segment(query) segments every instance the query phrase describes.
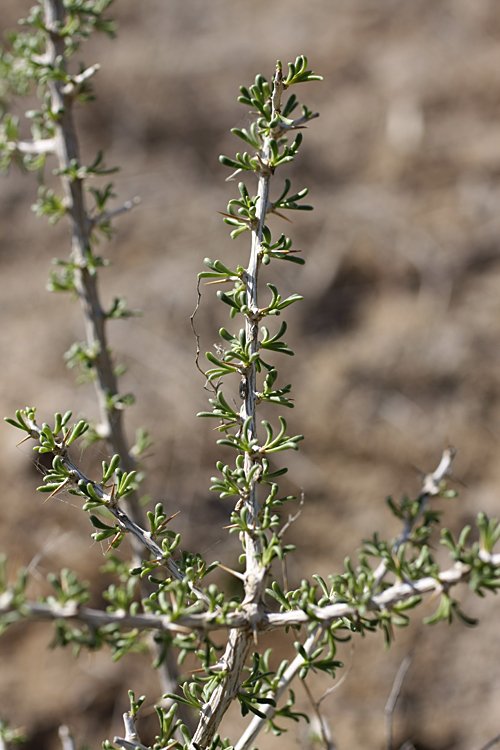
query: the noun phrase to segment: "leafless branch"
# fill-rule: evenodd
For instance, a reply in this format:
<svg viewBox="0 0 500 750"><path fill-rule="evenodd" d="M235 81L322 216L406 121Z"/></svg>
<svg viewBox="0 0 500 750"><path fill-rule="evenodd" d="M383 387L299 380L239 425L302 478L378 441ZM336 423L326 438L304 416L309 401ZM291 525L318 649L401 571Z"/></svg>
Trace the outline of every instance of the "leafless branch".
<svg viewBox="0 0 500 750"><path fill-rule="evenodd" d="M302 684L310 702L312 709L318 725L322 742L326 750L336 750L336 745L331 741L330 731L326 721L319 709L320 701L315 701L306 680L302 680Z"/></svg>
<svg viewBox="0 0 500 750"><path fill-rule="evenodd" d="M403 682L410 666L414 654L411 651L403 660L399 668L390 693L385 709L385 716L386 738L387 750L393 750L393 716L396 704L399 697Z"/></svg>
<svg viewBox="0 0 500 750"><path fill-rule="evenodd" d="M279 537L282 538L286 532L290 527L300 516L302 512L305 501L305 494L302 490L301 493L298 511L293 516L289 514L287 522L284 524L279 533Z"/></svg>
<svg viewBox="0 0 500 750"><path fill-rule="evenodd" d="M318 706L328 697L339 689L344 683L348 678L352 668L354 648L353 643L351 645L350 661L345 671L340 679L331 687L325 691L318 701Z"/></svg>
<svg viewBox="0 0 500 750"><path fill-rule="evenodd" d="M478 750L487 750L500 742L500 734L490 740L484 745Z"/></svg>
<svg viewBox="0 0 500 750"><path fill-rule="evenodd" d="M91 226L97 226L121 214L129 211L139 204L142 200L138 197L136 197L126 202L121 206L111 211L105 212L93 217L89 218Z"/></svg>

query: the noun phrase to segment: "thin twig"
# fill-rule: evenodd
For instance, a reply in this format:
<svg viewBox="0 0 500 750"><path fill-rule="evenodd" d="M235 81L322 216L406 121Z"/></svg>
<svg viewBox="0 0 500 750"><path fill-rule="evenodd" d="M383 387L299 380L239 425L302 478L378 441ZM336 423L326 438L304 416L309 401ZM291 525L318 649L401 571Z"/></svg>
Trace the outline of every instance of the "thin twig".
<svg viewBox="0 0 500 750"><path fill-rule="evenodd" d="M399 668L390 693L385 709L385 718L386 738L387 750L393 750L393 716L397 701L399 697L403 682L410 666L413 656L413 652L410 652L403 660Z"/></svg>
<svg viewBox="0 0 500 750"><path fill-rule="evenodd" d="M318 701L318 706L328 697L335 692L342 686L349 676L353 666L354 644L351 642L350 659L349 664L343 674L337 682L331 687L325 691Z"/></svg>
<svg viewBox="0 0 500 750"><path fill-rule="evenodd" d="M302 489L301 492L298 511L293 516L289 514L287 522L283 526L278 534L279 538L282 538L288 529L300 516L302 512L305 501L305 494Z"/></svg>
<svg viewBox="0 0 500 750"><path fill-rule="evenodd" d="M170 575L179 581L185 579L171 558L165 559L163 551L159 544L154 540L150 532L145 531L141 526L128 516L126 512L119 507L112 488L110 492L101 484L94 482L82 472L69 455L63 441L55 442L53 453L59 456L64 466L70 475L67 479L67 487L78 487L79 482L84 482L85 486L90 484L96 495L103 503L118 523L121 533L131 533L136 540L150 551L161 565L167 568ZM30 429L31 438L38 440L41 434L41 430L35 420L25 417L26 423ZM207 597L194 586L190 587L195 596L203 601L208 602Z"/></svg>
<svg viewBox="0 0 500 750"><path fill-rule="evenodd" d="M313 696L305 679L301 681L310 702L314 714L318 723L322 742L326 750L335 750L335 745L329 737L330 731L325 719L324 718L319 709L320 701L315 701Z"/></svg>
<svg viewBox="0 0 500 750"><path fill-rule="evenodd" d="M288 520L284 525L277 536L281 539L288 529L300 516L302 512L303 507L305 500L305 494L303 490L301 490L300 500L299 504L299 508L296 514L294 515L289 514ZM283 558L281 562L282 566L283 589L286 595L288 591L288 581L287 560L287 556L283 556Z"/></svg>
<svg viewBox="0 0 500 750"><path fill-rule="evenodd" d="M487 742L486 744L482 746L479 750L487 750L500 742L500 734L495 737Z"/></svg>
<svg viewBox="0 0 500 750"><path fill-rule="evenodd" d="M201 349L200 348L200 336L196 330L194 321L200 306L201 299L200 278L198 278L196 290L197 294L197 299L195 308L190 317L191 328L196 341L196 349L195 364L198 370L205 378L205 390L212 390L217 395L217 388L209 381L205 372L201 367L199 361Z"/></svg>
<svg viewBox="0 0 500 750"><path fill-rule="evenodd" d="M121 206L113 210L99 214L89 219L91 226L97 226L121 214L129 211L136 206L140 204L141 200L139 197L134 197L134 198L126 202Z"/></svg>

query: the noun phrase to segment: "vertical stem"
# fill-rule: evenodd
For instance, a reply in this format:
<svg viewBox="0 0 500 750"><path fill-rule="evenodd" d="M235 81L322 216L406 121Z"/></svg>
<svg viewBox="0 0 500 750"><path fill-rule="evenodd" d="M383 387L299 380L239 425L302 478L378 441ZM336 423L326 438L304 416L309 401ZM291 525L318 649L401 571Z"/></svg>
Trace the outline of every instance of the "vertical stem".
<svg viewBox="0 0 500 750"><path fill-rule="evenodd" d="M262 235L268 210L270 178L273 170L268 166L271 152L270 141L275 133L271 133L265 138L260 155L262 167L258 180L258 223L252 230L252 242L249 266L246 272L246 301L249 312L246 316L246 337L250 344L250 354L255 354L259 348L259 324L261 316L258 304L258 276L262 258ZM251 439L257 438L256 412L258 400L256 376L257 372L255 362L247 368L243 381L244 403L242 407L242 421L249 419L249 430ZM246 600L260 601L264 590L253 591L248 588L251 577L253 582L255 574L261 567L257 557L261 551L261 546L256 537L246 534L245 539L247 583L246 592ZM281 96L284 88L283 83L281 65L277 64L272 95L272 110L271 121L275 120L281 109ZM250 495L246 502L249 512L249 520L251 524L257 523L259 508L257 493L257 481L252 481ZM260 462L260 458L246 453L244 466L247 479L255 465Z"/></svg>
<svg viewBox="0 0 500 750"><path fill-rule="evenodd" d="M233 699L237 696L240 684L240 676L254 640L257 624L262 612L267 570L260 562L261 544L256 534L245 533L244 541L246 560L245 585L245 597L242 607L247 614L252 627L247 630L231 630L225 652L220 663L226 674L201 711L200 720L191 744L204 748L210 745L224 715ZM246 272L246 303L249 311L245 317L245 331L251 355L259 350L259 323L262 317L258 304L258 276L262 258L261 243L269 202L269 186L272 169L269 165L271 152L270 141L280 131L279 126L265 139L260 153L261 169L258 180L258 220L252 231L252 241L249 265ZM244 400L241 410L242 421L248 420L249 439L257 438L256 413L258 403L257 376L256 364L252 362L242 377L241 390ZM248 511L247 521L254 528L258 528L259 502L257 495L258 477L251 481L249 496L243 499ZM272 96L272 121L280 112L281 95L284 90L281 67L278 63L275 77ZM249 478L254 467L260 464L260 456L246 453L244 460L245 476Z"/></svg>
<svg viewBox="0 0 500 750"><path fill-rule="evenodd" d="M71 229L72 258L77 267L75 271L75 285L83 310L87 343L96 353L94 364L96 393L99 407L102 437L107 439L113 451L120 456L121 467L127 472L133 469L134 461L129 451L123 428L122 411L109 405L109 397L118 394L117 382L109 352L105 326L106 318L99 301L96 273L89 266L88 261L91 254L90 235L90 225L86 209L83 188L83 180L62 174L61 178ZM71 163L80 163L79 150L73 116L73 92L64 93L64 82L51 80L49 84L52 102L52 112L57 115L56 134L56 152L61 170L67 170ZM45 14L47 30L47 56L50 63L55 66L58 59L64 59L65 43L58 30L64 23L66 13L62 0L45 0Z"/></svg>
<svg viewBox="0 0 500 750"><path fill-rule="evenodd" d="M99 299L96 272L88 266L91 255L90 228L83 190L83 180L62 174L61 178L71 229L72 258L76 266L74 279L83 312L87 343L96 353L93 365L96 377L95 385L100 417L100 433L108 442L113 453L120 455L120 467L128 473L134 469L135 461L130 452L123 425L122 411L110 405L110 397L119 394L106 334L106 318ZM78 142L73 115L73 95L71 91L65 94L64 81L51 80L49 84L51 97L52 111L57 117L55 141L60 170L66 170L72 163L80 164ZM47 61L55 66L60 58L64 62L65 44L58 30L64 25L66 12L62 0L44 0L45 21L47 30ZM171 654L157 669L163 693L178 691L177 666ZM138 501L137 493L133 492L123 499L125 513L139 526L145 527L144 515ZM140 564L144 548L139 540L132 536L131 543L135 564ZM194 729L192 716L184 704L179 704L179 714L184 724ZM152 592L147 581L142 581L142 595L147 596ZM156 659L159 653L159 646L151 640L150 649Z"/></svg>

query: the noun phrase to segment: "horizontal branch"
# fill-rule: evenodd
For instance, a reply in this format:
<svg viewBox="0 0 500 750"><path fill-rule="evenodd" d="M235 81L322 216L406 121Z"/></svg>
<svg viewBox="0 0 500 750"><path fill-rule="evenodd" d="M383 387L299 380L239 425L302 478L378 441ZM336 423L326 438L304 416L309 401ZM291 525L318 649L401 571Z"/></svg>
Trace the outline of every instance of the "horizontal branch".
<svg viewBox="0 0 500 750"><path fill-rule="evenodd" d="M468 580L471 570L470 566L457 562L453 567L439 574L436 578L430 576L414 581L398 582L381 592L373 596L364 603L363 608L368 611L379 611L390 610L393 606L414 596L418 596L428 593L440 593L447 590L451 587ZM357 613L361 605L357 604L340 603L321 607L310 606L310 610L314 618L324 626L330 625L336 620L342 617L351 616ZM311 616L303 610L294 610L289 612L277 613L269 613L266 617L267 629L272 630L279 627L305 624L311 620ZM490 555L483 553L481 559L496 567L500 565L500 554Z"/></svg>
<svg viewBox="0 0 500 750"><path fill-rule="evenodd" d="M39 620L76 620L95 628L113 624L144 630L155 630L173 632L210 632L219 630L248 629L255 625L244 612L230 613L221 621L219 611L193 614L176 615L173 621L169 615L143 614L132 614L124 610L110 612L79 606L77 602L70 601L63 605L56 602L28 602L23 603L21 609L23 616ZM468 580L471 567L457 562L453 567L441 573L437 578L428 577L412 582L398 582L365 602L363 608L368 611L388 611L396 604L417 595L446 591L451 587ZM263 613L257 625L258 632L266 632L293 625L304 625L315 619L322 630L328 628L339 618L357 615L361 604L339 603L321 607L310 606L310 614L300 609L279 613ZM0 596L0 616L15 611L14 594L9 589ZM488 555L483 551L482 560L496 567L500 565L500 554Z"/></svg>
<svg viewBox="0 0 500 750"><path fill-rule="evenodd" d="M19 607L23 617L40 621L71 620L85 624L92 628L98 628L113 624L125 627L136 628L142 631L155 630L176 633L185 633L189 631L204 632L219 630L226 630L230 627L248 627L247 619L244 614L231 615L227 618L230 622L217 623L218 612L214 612L189 615L183 615L172 620L169 615L141 614L132 614L124 610L119 610L111 612L81 606L75 601L69 601L64 604L53 602L26 601ZM0 616L7 614L19 608L12 603L14 598L12 591L6 590L0 597Z"/></svg>
<svg viewBox="0 0 500 750"><path fill-rule="evenodd" d="M49 138L45 139L42 139L30 141L11 141L7 143L8 148L19 153L24 154L34 155L51 154L55 153L56 147L56 143L54 138Z"/></svg>
<svg viewBox="0 0 500 750"><path fill-rule="evenodd" d="M438 578L429 577L410 583L401 582L372 597L366 604L367 610L390 610L392 606L413 596L434 592L439 593L469 579L470 567L457 562L452 568L440 574ZM311 656L323 632L339 618L356 614L359 606L340 603L321 608L311 607L314 616L320 623L302 646L307 657ZM258 706L263 717L255 716L235 746L235 750L248 750L254 743L255 739L269 719L273 718L276 707L270 704ZM276 689L268 694L276 703L295 678L305 661L301 655L297 655L287 668L279 681ZM284 613L267 615L270 629L291 625L301 625L310 621L311 617L303 610ZM500 554L490 555L483 553L482 560L496 566L500 566Z"/></svg>

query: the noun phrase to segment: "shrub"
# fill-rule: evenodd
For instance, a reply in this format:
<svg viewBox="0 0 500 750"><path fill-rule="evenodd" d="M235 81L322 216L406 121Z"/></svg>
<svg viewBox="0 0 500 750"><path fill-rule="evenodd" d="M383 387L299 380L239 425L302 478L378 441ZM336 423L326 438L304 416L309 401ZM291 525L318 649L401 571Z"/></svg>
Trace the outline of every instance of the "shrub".
<svg viewBox="0 0 500 750"><path fill-rule="evenodd" d="M56 645L93 650L108 646L115 660L149 645L160 680L164 701L156 707L159 725L152 748L250 748L263 728L279 735L307 716L295 707L294 680L307 683L317 671L334 679L343 666L337 657L337 642L382 629L389 645L395 628L409 624L409 612L430 592L437 600L436 612L425 620L430 624L458 618L472 625L454 597L454 586L465 581L480 596L499 587L500 556L492 551L500 535L500 523L480 513L476 521L480 541L468 545L469 525L455 539L448 529L441 529L441 540L452 560L447 570L438 565L429 540L441 521L431 502L437 496L453 496L445 487L455 452L446 448L435 471L425 476L419 496L388 504L403 528L397 539L385 540L377 532L358 549L356 563L347 557L344 570L325 579L317 575L289 590L285 565L295 546L287 543L286 532L302 511L303 500L281 494L278 480L288 471L273 464L274 453L298 449L302 435L289 435L284 416L260 419L274 408L292 410L291 385L280 382L277 354L294 355L284 339L288 327L281 314L303 298L298 293L283 297L275 283L261 284L268 266L305 263L287 235L273 236L267 221L271 213L286 220L288 211L308 211L307 189L293 190L289 179L281 180L281 168L296 158L302 142L302 130L318 115L296 100L297 84L320 80L301 55L284 70L279 60L270 82L259 74L251 86L241 87L239 100L255 118L249 127L232 129L248 150L220 160L238 180L238 194L221 213L240 245L249 237L250 253L237 264L207 258L197 280L220 287L217 295L234 323L219 330L221 341L207 356L208 370L196 361L206 380L210 409L197 416L215 420L222 452L211 489L233 505L226 531L237 535L242 549L238 561L207 561L199 551L182 550L173 515L169 516L160 502L152 503L144 516L140 493L143 472L138 460L151 443L146 430L139 430L133 447L128 446L123 424L124 413L134 398L118 390L118 369L107 342L107 322L135 315L120 296L105 310L98 289L99 270L107 263L94 250L99 235L110 236L114 217L135 207L134 199L112 210L113 186L101 151L87 167L81 163L73 114L74 102L92 100L91 81L99 66L75 68L72 59L83 41L99 30L113 37L116 27L105 15L111 0L43 0L30 11L22 32L12 34L0 58L6 98L37 93L40 108L25 113L31 122L31 139L22 139L20 121L5 108L0 136L2 168L8 170L12 162L39 173L41 185L34 210L52 223L67 218L71 229L71 253L67 260L58 260L49 280L49 290L72 293L81 301L87 340L73 345L65 356L69 366L79 368L80 378L94 381L100 417L98 423L73 418L70 411L56 413L50 422L38 421L36 408L21 409L6 420L52 460L40 489L49 499L64 492L80 498L93 526L92 539L107 545L108 569L117 580L101 594L108 603L105 609L90 608L88 586L67 568L48 577L54 593L35 601L26 596L27 572L20 569L14 582L4 563L0 572L0 625L4 629L23 619L54 620ZM99 477L88 476L75 458L74 443L83 447L104 440L110 450ZM135 723L145 699L129 691L130 709L124 716L125 734L104 747L143 748ZM279 663L261 644L263 634L281 629L295 632L295 652ZM223 717L234 700L249 723L240 738L223 739ZM238 580L238 594L226 594L212 574L220 567ZM320 701L310 700L322 743L331 747ZM43 178L45 163L55 157L62 192L47 185ZM127 537L131 543L132 563L113 554ZM3 722L0 732L4 746L20 737ZM226 634L222 650L216 634ZM63 743L72 743L68 733L62 732Z"/></svg>

